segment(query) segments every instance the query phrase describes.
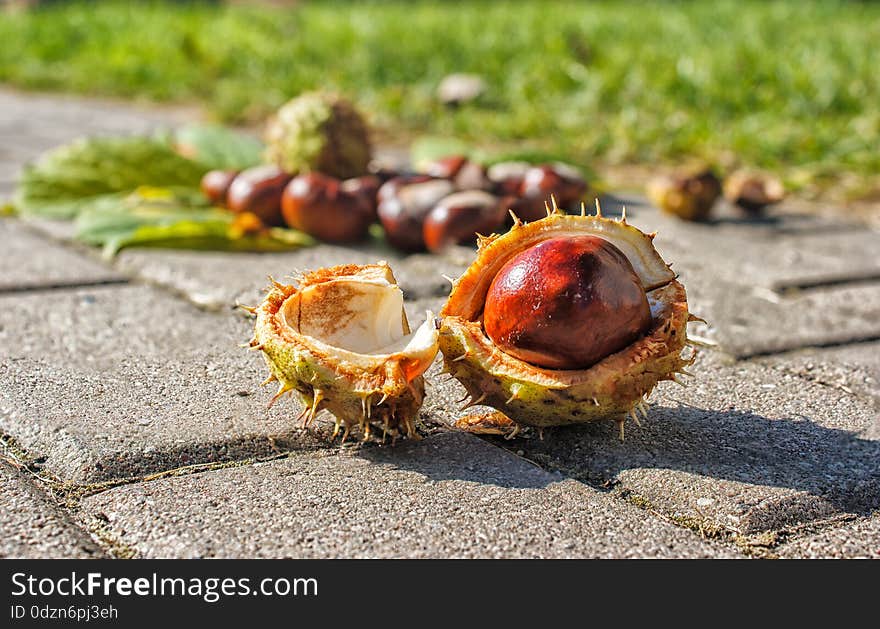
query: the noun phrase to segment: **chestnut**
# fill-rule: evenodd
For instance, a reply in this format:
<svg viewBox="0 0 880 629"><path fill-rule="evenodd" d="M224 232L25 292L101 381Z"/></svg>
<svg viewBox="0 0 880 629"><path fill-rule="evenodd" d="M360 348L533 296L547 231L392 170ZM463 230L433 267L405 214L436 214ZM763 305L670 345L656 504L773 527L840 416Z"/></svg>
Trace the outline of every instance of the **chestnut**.
<svg viewBox="0 0 880 629"><path fill-rule="evenodd" d="M460 155L454 155L431 162L425 169L425 173L436 178L450 179L458 190L470 190L479 189L488 190L493 186L486 175L486 171L483 166Z"/></svg>
<svg viewBox="0 0 880 629"><path fill-rule="evenodd" d="M247 169L238 174L232 181L227 192L227 207L234 212L250 212L257 215L266 225L282 225L281 204L282 193L292 176L274 165L263 165Z"/></svg>
<svg viewBox="0 0 880 629"><path fill-rule="evenodd" d="M728 177L723 184L723 193L728 200L750 214L756 215L762 213L767 206L778 203L785 198L785 187L779 179L763 173L754 173L746 171L737 171Z"/></svg>
<svg viewBox="0 0 880 629"><path fill-rule="evenodd" d="M496 194L517 196L519 195L526 172L532 167L528 162L516 161L509 161L494 164L487 169L487 176L493 186L493 190Z"/></svg>
<svg viewBox="0 0 880 629"><path fill-rule="evenodd" d="M371 216L372 221L377 220L376 210L378 203L378 191L382 184L382 180L376 175L367 175L359 177L345 180L341 182L341 189L345 192L357 196L362 199Z"/></svg>
<svg viewBox="0 0 880 629"><path fill-rule="evenodd" d="M326 242L353 242L364 238L372 220L372 214L366 201L359 195L343 190L340 180L314 171L293 178L284 189L282 199L282 211L285 222L291 227L298 229Z"/></svg>
<svg viewBox="0 0 880 629"><path fill-rule="evenodd" d="M399 175L388 180L380 186L377 196L378 204L384 200L396 196L401 188L410 184L421 183L434 180L435 178L426 174L408 174L404 175Z"/></svg>
<svg viewBox="0 0 880 629"><path fill-rule="evenodd" d="M423 237L423 223L428 214L440 200L454 192L454 186L450 181L443 179L427 179L429 180L398 187L393 179L380 188L380 200L377 212L380 221L384 228L387 240L394 247L407 252L421 251L425 249L425 243Z"/></svg>
<svg viewBox="0 0 880 629"><path fill-rule="evenodd" d="M424 169L424 173L436 178L453 179L462 167L467 161L466 157L462 155L452 155L430 162Z"/></svg>
<svg viewBox="0 0 880 629"><path fill-rule="evenodd" d="M483 191L471 190L452 194L442 199L426 216L423 227L423 238L428 249L434 253L454 244L472 244L477 233L485 235L491 233L502 225L507 215L506 209L495 196Z"/></svg>
<svg viewBox="0 0 880 629"><path fill-rule="evenodd" d="M499 349L525 362L548 369L583 369L628 346L649 329L652 318L646 295L638 276L626 256L608 240L592 235L550 238L521 252L507 261L492 281L487 294L483 313L484 331Z"/></svg>
<svg viewBox="0 0 880 629"><path fill-rule="evenodd" d="M220 207L226 207L227 195L230 186L232 182L239 173L237 170L213 170L208 172L202 177L200 185L201 190L211 203Z"/></svg>
<svg viewBox="0 0 880 629"><path fill-rule="evenodd" d="M538 220L546 215L545 202L552 194L556 199L559 207L566 208L579 201L587 190L587 184L575 169L565 164L556 163L551 165L547 164L531 167L523 175L523 180L518 193L522 200L515 206L514 211L522 219L528 221Z"/></svg>
<svg viewBox="0 0 880 629"><path fill-rule="evenodd" d="M703 221L708 219L715 204L722 191L722 183L711 168L698 166L690 166L672 174L655 176L647 182L646 189L649 199L664 212L688 221Z"/></svg>

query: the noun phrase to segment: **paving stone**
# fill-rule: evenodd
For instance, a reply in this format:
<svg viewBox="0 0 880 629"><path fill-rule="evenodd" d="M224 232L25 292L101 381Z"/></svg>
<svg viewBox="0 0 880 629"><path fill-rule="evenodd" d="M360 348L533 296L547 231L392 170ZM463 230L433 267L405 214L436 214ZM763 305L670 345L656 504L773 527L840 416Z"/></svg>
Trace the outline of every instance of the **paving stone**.
<svg viewBox="0 0 880 629"><path fill-rule="evenodd" d="M422 254L405 256L379 244L371 243L356 248L324 244L283 253L241 254L133 249L120 252L117 265L123 272L130 273L144 280L170 288L198 304L208 308L223 308L237 303L254 304L264 296L269 274L280 281L289 281L296 272L343 264L365 264L385 260L389 262L407 299L412 300L449 294L450 283L442 276L458 277L473 258L473 250L458 247L445 256Z"/></svg>
<svg viewBox="0 0 880 629"><path fill-rule="evenodd" d="M204 462L266 455L288 447L317 447L321 442L293 425L300 408L293 402L269 411L266 407L269 395L258 388L266 373L261 356L238 347L250 337L252 322L229 313L202 313L191 305L144 285L0 296L0 431L11 435L28 451L45 457L45 468L65 481L88 483L142 474Z"/></svg>
<svg viewBox="0 0 880 629"><path fill-rule="evenodd" d="M0 559L13 558L82 558L105 557L104 553L81 527L74 523L68 515L39 488L34 485L34 481L5 463L0 462Z"/></svg>
<svg viewBox="0 0 880 629"><path fill-rule="evenodd" d="M30 288L123 281L125 276L112 269L59 245L50 242L33 233L15 220L0 218L0 292Z"/></svg>
<svg viewBox="0 0 880 629"><path fill-rule="evenodd" d="M198 119L197 110L178 107L139 107L130 103L120 104L109 100L18 92L7 88L0 88L0 180L17 179L22 166L45 151L83 136L96 135L122 135L147 133Z"/></svg>
<svg viewBox="0 0 880 629"><path fill-rule="evenodd" d="M123 486L84 499L82 513L105 521L111 533L145 557L273 557L352 558L375 557L736 557L728 546L707 543L691 532L672 525L577 482L549 474L512 455L468 435L447 433L397 445L296 454L283 460Z"/></svg>
<svg viewBox="0 0 880 629"><path fill-rule="evenodd" d="M858 519L852 522L831 526L822 532L798 537L783 544L773 551L778 555L785 558L847 558L880 559L880 514L876 514L871 517Z"/></svg>
<svg viewBox="0 0 880 629"><path fill-rule="evenodd" d="M798 375L803 378L829 386L873 400L876 408L880 408L880 342L854 344L844 347L817 349L812 348L761 359L762 363L770 365L777 369Z"/></svg>
<svg viewBox="0 0 880 629"><path fill-rule="evenodd" d="M737 358L746 358L784 352L803 347L845 345L850 343L880 339L880 284L860 286L840 286L819 290L806 291L789 296L781 296L760 287L751 289L707 277L682 274L681 279L687 289L690 310L706 320L709 325L696 325L693 330L702 337L718 343L722 350Z"/></svg>
<svg viewBox="0 0 880 629"><path fill-rule="evenodd" d="M620 442L612 421L544 431L543 439L493 440L547 467L601 486L614 487L618 493L631 494L671 517L703 521L740 533L755 533L845 513L865 514L880 506L880 421L872 404L844 392L775 369L748 363L727 365L716 355L709 354L691 368L696 376L686 389L671 383L660 384L650 399L649 418L639 427L628 421L625 442ZM451 386L439 383L434 389Z"/></svg>

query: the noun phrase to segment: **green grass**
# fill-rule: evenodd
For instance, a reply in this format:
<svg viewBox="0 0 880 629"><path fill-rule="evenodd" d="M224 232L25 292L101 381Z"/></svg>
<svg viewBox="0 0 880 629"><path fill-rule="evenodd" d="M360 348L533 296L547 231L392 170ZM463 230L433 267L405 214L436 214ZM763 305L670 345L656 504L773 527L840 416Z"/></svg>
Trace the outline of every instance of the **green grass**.
<svg viewBox="0 0 880 629"><path fill-rule="evenodd" d="M27 13L0 15L0 81L25 87L205 104L222 121L255 122L302 89L336 88L354 97L379 126L401 137L426 132L483 143L553 152L594 167L628 163L649 164L695 156L729 167L740 164L777 170L795 185L842 184L854 194L877 192L880 153L880 4L824 1L747 2L462 2L301 2L293 9L153 3L61 3ZM482 73L491 89L479 103L452 112L434 103L433 91L441 76L458 71Z"/></svg>

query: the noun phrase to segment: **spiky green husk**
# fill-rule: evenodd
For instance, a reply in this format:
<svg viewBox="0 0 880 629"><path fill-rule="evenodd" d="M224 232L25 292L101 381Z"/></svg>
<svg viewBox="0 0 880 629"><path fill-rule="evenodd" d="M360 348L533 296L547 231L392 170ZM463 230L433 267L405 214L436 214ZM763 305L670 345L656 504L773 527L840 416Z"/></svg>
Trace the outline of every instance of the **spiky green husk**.
<svg viewBox="0 0 880 629"><path fill-rule="evenodd" d="M285 285L275 282L264 300L256 309L255 335L249 346L261 351L270 370L269 382L278 381L278 390L272 402L289 392L297 393L304 406L302 417L304 426L310 426L319 410L327 409L337 418L333 438L342 428L346 437L352 428L359 427L363 439L369 439L375 430L384 441L386 436L417 438L415 422L424 397L424 381L421 375L414 377L408 371L412 367L405 355L393 355L366 368L362 365L355 365L324 350L309 337L289 329L277 315L286 300L307 287L326 280L336 274L346 274L363 267L349 265L316 271L301 278L298 285Z"/></svg>
<svg viewBox="0 0 880 629"><path fill-rule="evenodd" d="M439 343L446 371L462 383L470 395L469 405L480 404L497 408L518 424L541 427L581 423L601 419L621 420L645 409L644 401L659 381L673 380L694 358L682 356L687 344L686 327L689 318L685 290L650 245L651 237L624 223L593 216L565 216L555 213L545 219L524 226L519 221L507 235L483 239L476 261L456 283L449 299L441 312L442 322ZM603 236L619 246L624 238L622 250L627 254L627 243L642 253L636 258L628 255L646 288L653 319L652 328L638 341L585 370L560 371L543 369L517 359L496 348L483 331L480 314L488 286L498 269L515 254L547 238L576 233L591 233Z"/></svg>
<svg viewBox="0 0 880 629"><path fill-rule="evenodd" d="M360 176L366 173L371 156L371 147L368 127L364 119L351 103L335 95L313 91L296 97L280 108L267 126L265 159L290 173L300 173L314 170L342 179Z"/></svg>

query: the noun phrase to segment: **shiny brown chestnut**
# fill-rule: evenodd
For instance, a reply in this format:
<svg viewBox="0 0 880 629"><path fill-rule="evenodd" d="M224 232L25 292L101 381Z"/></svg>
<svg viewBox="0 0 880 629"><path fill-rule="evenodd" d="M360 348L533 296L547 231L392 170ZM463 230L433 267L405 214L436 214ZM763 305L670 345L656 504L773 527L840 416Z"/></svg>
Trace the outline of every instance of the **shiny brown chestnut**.
<svg viewBox="0 0 880 629"><path fill-rule="evenodd" d="M449 180L428 178L429 180L398 186L393 179L382 187L379 194L380 200L377 212L388 242L394 247L407 252L421 251L425 249L425 243L423 237L423 223L428 214L440 200L454 192L454 186Z"/></svg>
<svg viewBox="0 0 880 629"><path fill-rule="evenodd" d="M497 230L504 222L508 212L496 196L480 190L470 190L452 194L442 199L426 216L423 227L423 238L428 249L434 253L454 244L471 244L475 242L475 234L487 235Z"/></svg>
<svg viewBox="0 0 880 629"><path fill-rule="evenodd" d="M424 173L436 178L453 179L468 160L466 156L462 155L451 155L433 161L427 164L424 169Z"/></svg>
<svg viewBox="0 0 880 629"><path fill-rule="evenodd" d="M291 180L292 176L274 165L261 165L244 170L235 177L229 187L227 194L227 207L234 212L250 212L257 215L266 225L283 225L281 210L281 198L286 185Z"/></svg>
<svg viewBox="0 0 880 629"><path fill-rule="evenodd" d="M493 186L486 174L486 170L483 166L460 155L454 155L437 160L428 164L425 169L425 173L436 178L450 179L458 190L488 190Z"/></svg>
<svg viewBox="0 0 880 629"><path fill-rule="evenodd" d="M367 175L359 177L345 180L341 182L341 188L344 192L358 197L363 201L371 216L371 222L377 220L376 210L378 205L378 191L382 184L381 179L375 175Z"/></svg>
<svg viewBox="0 0 880 629"><path fill-rule="evenodd" d="M533 166L524 173L522 183L519 190L520 201L513 210L522 220L531 221L538 220L546 215L545 203L551 196L555 197L559 207L568 208L580 201L587 190L587 184L575 169L565 164L558 163Z"/></svg>
<svg viewBox="0 0 880 629"><path fill-rule="evenodd" d="M237 170L213 170L206 173L201 179L200 186L202 193L215 205L221 207L226 207L228 190L232 182L239 173Z"/></svg>
<svg viewBox="0 0 880 629"><path fill-rule="evenodd" d="M314 171L294 177L283 191L282 202L282 209L284 220L289 226L307 233L327 242L353 242L364 238L372 221L372 214L365 200L358 195L344 191L339 180Z"/></svg>
<svg viewBox="0 0 880 629"><path fill-rule="evenodd" d="M491 183L494 193L503 196L517 196L519 195L526 172L532 167L528 162L516 161L510 161L495 163L487 169L487 176Z"/></svg>
<svg viewBox="0 0 880 629"><path fill-rule="evenodd" d="M483 315L485 332L499 349L530 364L549 369L583 369L628 346L648 330L652 320L646 294L630 262L622 252L607 240L591 235L549 239L521 252L506 263L492 281L486 298Z"/></svg>

